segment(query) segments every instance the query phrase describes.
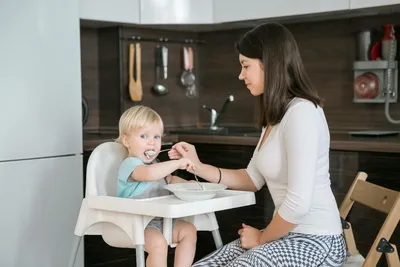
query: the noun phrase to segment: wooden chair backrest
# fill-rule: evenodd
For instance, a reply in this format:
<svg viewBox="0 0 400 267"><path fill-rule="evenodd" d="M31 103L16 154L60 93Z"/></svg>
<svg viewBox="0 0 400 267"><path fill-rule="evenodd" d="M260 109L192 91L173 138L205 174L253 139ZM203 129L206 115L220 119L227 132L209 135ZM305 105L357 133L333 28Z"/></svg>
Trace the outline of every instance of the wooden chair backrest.
<svg viewBox="0 0 400 267"><path fill-rule="evenodd" d="M371 208L387 214L386 218L372 246L369 251L364 263L363 266L376 266L382 254L385 253L389 266L400 266L399 259L396 246L389 243L391 237L400 220L400 192L376 185L366 181L368 175L364 172L359 172L346 195L340 207L340 216L345 221L355 201L356 202ZM353 255L359 254L356 246L351 224L346 221L347 230L345 226L344 233L348 251ZM379 244L385 244L388 249L387 252L385 249L381 250Z"/></svg>

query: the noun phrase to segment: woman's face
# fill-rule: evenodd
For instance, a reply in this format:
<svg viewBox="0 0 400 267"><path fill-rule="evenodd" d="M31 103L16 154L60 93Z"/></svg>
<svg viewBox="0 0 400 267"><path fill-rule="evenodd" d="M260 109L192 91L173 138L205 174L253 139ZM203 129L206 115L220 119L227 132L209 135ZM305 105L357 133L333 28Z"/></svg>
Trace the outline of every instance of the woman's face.
<svg viewBox="0 0 400 267"><path fill-rule="evenodd" d="M251 95L257 96L263 94L264 90L264 71L263 66L261 60L246 57L239 53L239 61L241 65L241 71L238 78L244 81L246 86L250 91Z"/></svg>

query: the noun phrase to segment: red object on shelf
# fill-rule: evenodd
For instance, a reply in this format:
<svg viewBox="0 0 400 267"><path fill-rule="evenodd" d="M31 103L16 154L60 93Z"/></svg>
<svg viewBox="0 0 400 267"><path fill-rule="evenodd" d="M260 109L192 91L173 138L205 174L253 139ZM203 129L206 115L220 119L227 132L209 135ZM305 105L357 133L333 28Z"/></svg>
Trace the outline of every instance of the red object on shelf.
<svg viewBox="0 0 400 267"><path fill-rule="evenodd" d="M394 28L394 25L392 24L387 24L383 26L384 34L382 38L382 41L387 40L396 40Z"/></svg>
<svg viewBox="0 0 400 267"><path fill-rule="evenodd" d="M379 90L379 84L378 79L376 75L372 73L365 73L359 76L358 76L354 82L354 92L361 98L369 98L369 99L373 98L378 94Z"/></svg>
<svg viewBox="0 0 400 267"><path fill-rule="evenodd" d="M379 41L380 42L376 42L373 46L371 50L371 60L376 60L381 58L381 42Z"/></svg>

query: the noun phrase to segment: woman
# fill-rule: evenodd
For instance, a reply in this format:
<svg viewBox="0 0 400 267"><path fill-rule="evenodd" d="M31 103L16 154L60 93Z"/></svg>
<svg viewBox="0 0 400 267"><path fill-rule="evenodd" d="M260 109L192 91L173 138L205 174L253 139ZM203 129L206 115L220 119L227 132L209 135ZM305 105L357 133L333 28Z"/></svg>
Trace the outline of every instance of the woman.
<svg viewBox="0 0 400 267"><path fill-rule="evenodd" d="M253 96L260 98L259 124L262 128L261 138L246 169L235 170L223 169L201 163L193 145L183 142L175 144L169 154L171 160L185 157L191 160L197 175L211 182L225 184L231 189L257 191L266 183L276 207L273 218L263 231L244 224L239 231L240 238L224 246L193 265L194 266L286 266L290 267L335 266L342 266L346 258L346 251L338 208L330 186L329 159L330 134L320 99L312 87L305 71L295 39L284 26L274 23L267 23L259 26L246 33L236 44L242 69L239 76Z"/></svg>

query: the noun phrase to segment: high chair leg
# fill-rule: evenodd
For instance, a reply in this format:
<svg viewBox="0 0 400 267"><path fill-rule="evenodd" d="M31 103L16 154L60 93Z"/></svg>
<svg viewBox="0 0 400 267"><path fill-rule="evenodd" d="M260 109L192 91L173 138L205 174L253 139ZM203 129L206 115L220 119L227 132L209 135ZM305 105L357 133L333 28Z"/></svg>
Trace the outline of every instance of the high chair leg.
<svg viewBox="0 0 400 267"><path fill-rule="evenodd" d="M217 249L223 246L222 238L221 238L220 234L219 229L215 229L217 230L212 230L212 233L215 244Z"/></svg>
<svg viewBox="0 0 400 267"><path fill-rule="evenodd" d="M73 247L71 253L70 260L68 266L70 267L74 267L75 262L78 251L81 242L81 238L82 240L83 236L76 236L75 238Z"/></svg>
<svg viewBox="0 0 400 267"><path fill-rule="evenodd" d="M143 244L139 244L137 245L136 246L136 266L139 267L145 267L145 263L144 250L144 246Z"/></svg>

